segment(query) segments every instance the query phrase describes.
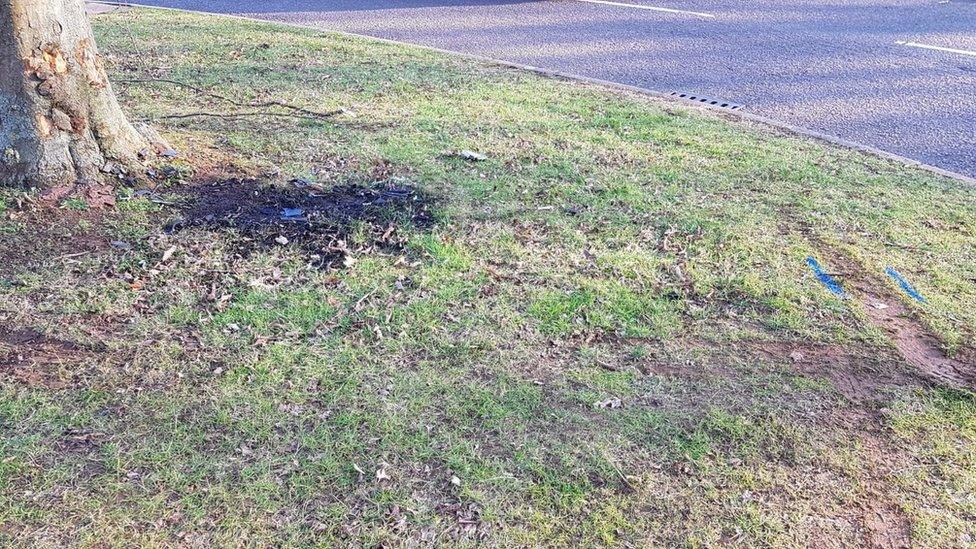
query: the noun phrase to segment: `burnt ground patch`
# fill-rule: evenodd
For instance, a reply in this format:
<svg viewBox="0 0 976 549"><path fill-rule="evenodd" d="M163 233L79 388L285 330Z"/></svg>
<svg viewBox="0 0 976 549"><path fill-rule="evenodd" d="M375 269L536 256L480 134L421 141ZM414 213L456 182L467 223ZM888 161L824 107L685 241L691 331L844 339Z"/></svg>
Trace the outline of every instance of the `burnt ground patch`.
<svg viewBox="0 0 976 549"><path fill-rule="evenodd" d="M185 205L179 217L167 223L165 230L170 233L192 228L236 233L236 252L245 257L252 252L278 246L296 246L308 252L312 263L321 267L340 266L353 248L359 251L371 249L402 250L407 238L404 228L427 229L433 226L432 199L415 187L399 179L390 179L367 185L348 185L326 188L295 179L288 186L265 183L252 179L231 179L188 187L183 192Z"/></svg>

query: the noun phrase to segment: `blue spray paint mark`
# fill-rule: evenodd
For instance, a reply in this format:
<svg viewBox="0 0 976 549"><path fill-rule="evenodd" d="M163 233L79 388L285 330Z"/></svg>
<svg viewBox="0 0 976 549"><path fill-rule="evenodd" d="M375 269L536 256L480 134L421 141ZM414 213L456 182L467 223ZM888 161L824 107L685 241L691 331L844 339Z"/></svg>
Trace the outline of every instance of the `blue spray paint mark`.
<svg viewBox="0 0 976 549"><path fill-rule="evenodd" d="M925 304L927 301L908 281L903 278L901 274L892 267L886 267L886 274L899 284L904 292L917 301Z"/></svg>
<svg viewBox="0 0 976 549"><path fill-rule="evenodd" d="M831 292L840 297L846 297L846 293L843 289L828 273L824 272L817 260L812 257L808 257L806 261L816 276L827 288Z"/></svg>

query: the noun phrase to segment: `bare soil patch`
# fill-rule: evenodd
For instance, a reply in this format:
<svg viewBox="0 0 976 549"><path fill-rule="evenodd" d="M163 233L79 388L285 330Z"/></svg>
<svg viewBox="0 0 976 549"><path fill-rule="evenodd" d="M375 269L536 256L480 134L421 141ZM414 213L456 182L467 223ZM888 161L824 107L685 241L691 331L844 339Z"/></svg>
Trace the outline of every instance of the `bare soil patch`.
<svg viewBox="0 0 976 549"><path fill-rule="evenodd" d="M903 508L892 499L891 486L893 476L909 466L904 455L889 435L885 422L878 417L862 411L852 409L844 412L851 422L850 427L859 434L858 438L863 446L865 465L861 479L865 491L862 502L854 512L860 530L863 546L872 548L899 549L912 546L912 532L911 523Z"/></svg>
<svg viewBox="0 0 976 549"><path fill-rule="evenodd" d="M688 347L703 347L719 352L718 356L732 355L749 360L767 361L787 368L809 378L828 380L851 403L864 403L883 399L885 390L895 387L913 387L925 385L926 381L909 369L897 367L897 359L894 354L884 349L794 340L755 340L718 344L701 341L688 343ZM738 371L722 361L712 362L705 369L699 362L686 362L656 358L641 361L640 370L646 374L650 373L668 376L679 376L686 379L699 379L711 376L730 377L738 375Z"/></svg>
<svg viewBox="0 0 976 549"><path fill-rule="evenodd" d="M802 375L828 379L839 392L852 402L860 402L879 399L886 388L922 385L923 381L907 370L893 367L893 357L882 349L857 349L837 344L824 344L796 341L772 341L768 342L750 342L742 345L752 352L764 355L778 362L788 364Z"/></svg>
<svg viewBox="0 0 976 549"><path fill-rule="evenodd" d="M22 231L17 234L0 238L0 256L3 260L0 264L0 276L11 275L40 266L49 261L62 259L67 260L102 251L110 247L110 239L101 234L100 219L101 213L94 211L76 211L68 209L42 205L28 205L13 214L18 222L29 228L29 233Z"/></svg>
<svg viewBox="0 0 976 549"><path fill-rule="evenodd" d="M847 273L844 280L846 289L860 304L870 322L887 333L902 360L913 367L930 380L959 388L976 389L976 357L971 349L963 349L956 358L947 356L944 345L900 299L892 295L884 283L865 273L841 254L833 254L832 261Z"/></svg>
<svg viewBox="0 0 976 549"><path fill-rule="evenodd" d="M13 359L19 362L61 362L66 358L79 353L87 354L104 352L106 349L104 345L87 345L64 339L48 336L37 330L30 328L13 329L0 326L0 344L11 348L14 352L0 359L0 364L8 364Z"/></svg>
<svg viewBox="0 0 976 549"><path fill-rule="evenodd" d="M866 546L874 548L897 549L907 548L911 546L911 535L910 526L904 512L894 506L875 503L864 510L863 520L864 538Z"/></svg>
<svg viewBox="0 0 976 549"><path fill-rule="evenodd" d="M963 350L958 357L947 357L941 342L926 330L924 326L900 300L886 296L876 291L862 279L857 284L863 307L870 321L887 332L899 353L906 361L928 377L952 386L972 389L976 387L976 358L970 350Z"/></svg>
<svg viewBox="0 0 976 549"><path fill-rule="evenodd" d="M913 367L930 380L959 388L976 390L976 349L963 349L956 358L947 356L944 345L900 299L894 295L884 282L868 273L859 265L844 254L839 252L822 240L808 228L804 228L804 234L814 242L822 253L826 255L833 267L843 272L840 277L845 290L860 303L870 322L887 333L902 360Z"/></svg>
<svg viewBox="0 0 976 549"><path fill-rule="evenodd" d="M60 388L65 385L56 367L78 364L107 350L103 344L87 345L68 340L50 336L31 328L13 328L0 326L0 375L10 376L27 385Z"/></svg>

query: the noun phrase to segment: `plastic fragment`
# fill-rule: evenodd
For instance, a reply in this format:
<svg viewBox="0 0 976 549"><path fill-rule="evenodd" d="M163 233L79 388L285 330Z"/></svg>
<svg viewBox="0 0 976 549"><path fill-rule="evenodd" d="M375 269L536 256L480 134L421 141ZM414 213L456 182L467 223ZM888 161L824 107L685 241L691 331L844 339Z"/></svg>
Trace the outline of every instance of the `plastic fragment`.
<svg viewBox="0 0 976 549"><path fill-rule="evenodd" d="M890 266L886 268L886 274L896 282L904 292L917 301L925 304L927 301L899 272Z"/></svg>
<svg viewBox="0 0 976 549"><path fill-rule="evenodd" d="M831 275L824 271L816 259L812 257L807 257L806 262L813 271L815 275L824 285L830 292L842 298L847 297L846 293L843 289L834 279Z"/></svg>

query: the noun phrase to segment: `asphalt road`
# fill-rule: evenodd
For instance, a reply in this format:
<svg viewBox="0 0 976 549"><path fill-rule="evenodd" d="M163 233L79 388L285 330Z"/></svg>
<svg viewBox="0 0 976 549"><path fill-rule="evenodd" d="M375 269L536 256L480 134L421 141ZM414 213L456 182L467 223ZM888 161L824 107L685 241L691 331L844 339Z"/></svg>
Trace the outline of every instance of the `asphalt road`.
<svg viewBox="0 0 976 549"><path fill-rule="evenodd" d="M743 105L744 110L878 148L970 176L976 176L976 0L535 0L136 0L148 5L237 14L422 44L668 92L685 92Z"/></svg>

